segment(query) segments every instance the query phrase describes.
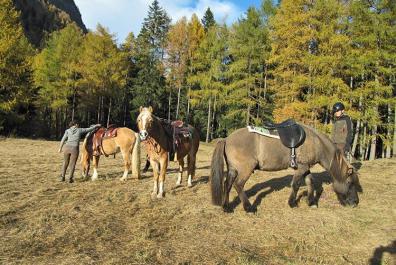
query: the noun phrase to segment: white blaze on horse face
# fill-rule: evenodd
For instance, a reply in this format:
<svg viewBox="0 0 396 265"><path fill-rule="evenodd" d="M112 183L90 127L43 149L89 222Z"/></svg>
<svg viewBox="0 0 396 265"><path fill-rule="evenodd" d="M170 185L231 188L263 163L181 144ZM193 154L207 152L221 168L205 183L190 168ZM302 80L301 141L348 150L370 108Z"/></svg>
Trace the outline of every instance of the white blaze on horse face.
<svg viewBox="0 0 396 265"><path fill-rule="evenodd" d="M141 139L142 140L146 140L147 136L148 136L147 127L148 121L150 118L151 114L147 111L143 111L140 115L140 127L142 128L139 128L139 135Z"/></svg>

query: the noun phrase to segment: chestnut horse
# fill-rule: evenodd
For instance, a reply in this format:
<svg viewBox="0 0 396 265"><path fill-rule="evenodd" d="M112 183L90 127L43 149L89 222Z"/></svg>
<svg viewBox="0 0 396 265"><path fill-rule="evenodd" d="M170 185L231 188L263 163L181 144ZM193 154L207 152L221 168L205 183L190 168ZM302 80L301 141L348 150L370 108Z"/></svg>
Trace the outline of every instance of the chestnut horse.
<svg viewBox="0 0 396 265"><path fill-rule="evenodd" d="M164 195L164 186L165 176L168 164L168 156L172 149L174 139L173 136L168 134L167 126L171 126L169 123L153 115L152 107L146 108L140 107L140 113L137 119L137 122L139 130L139 135L147 151L152 169L153 167L154 183L152 197L162 198ZM199 132L192 126L188 124L188 129L192 137L185 137L180 139L181 142L176 146L176 158L179 164L179 171L176 185L181 185L184 163L184 157L187 156L188 170L188 186L192 187L192 180L195 175L196 154L199 147Z"/></svg>
<svg viewBox="0 0 396 265"><path fill-rule="evenodd" d="M117 136L110 138L104 138L102 144L103 149L101 153L108 155L114 155L117 153L121 152L124 162L124 172L122 177L120 180L125 181L130 170L132 166L132 176L135 178L140 178L140 139L137 133L130 129L125 127L121 127L117 129ZM82 165L83 175L84 178L88 177L90 166L90 161L93 160L93 164L94 172L92 176L93 181L98 178L98 173L97 171L100 155L94 155L93 148L93 143L92 141L93 135L89 134L84 140L82 148L81 165ZM131 161L131 155L132 157L132 164Z"/></svg>
<svg viewBox="0 0 396 265"><path fill-rule="evenodd" d="M212 199L213 204L222 206L224 210L229 210L229 193L233 184L236 190L246 212L255 211L252 207L244 190L244 185L252 173L255 169L265 171L277 171L289 168L290 156L290 150L282 144L280 140L249 132L247 128L240 128L226 138L219 140L214 151L211 164L211 174L210 178ZM314 192L310 168L314 165L318 163L329 172L333 180L333 186L339 200L342 205L349 205L356 206L359 202L358 194L361 190L357 173L355 169L350 165L327 136L305 125L300 125L304 128L306 135L305 141L297 150L297 158L298 168L295 170L291 186L292 188L288 203L291 208L297 206L296 196L301 183L301 179L305 178L308 189L308 195L307 199L310 206L315 205ZM225 177L223 172L224 162L224 158L226 162L227 170Z"/></svg>

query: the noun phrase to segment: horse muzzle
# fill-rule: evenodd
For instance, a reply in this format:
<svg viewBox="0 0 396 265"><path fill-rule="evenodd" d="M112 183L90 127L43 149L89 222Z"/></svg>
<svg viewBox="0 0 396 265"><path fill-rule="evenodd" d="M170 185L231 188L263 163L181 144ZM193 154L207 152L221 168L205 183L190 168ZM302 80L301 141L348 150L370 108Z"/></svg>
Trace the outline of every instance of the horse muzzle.
<svg viewBox="0 0 396 265"><path fill-rule="evenodd" d="M139 136L142 141L146 140L148 136L148 134L146 130L142 130L139 132Z"/></svg>

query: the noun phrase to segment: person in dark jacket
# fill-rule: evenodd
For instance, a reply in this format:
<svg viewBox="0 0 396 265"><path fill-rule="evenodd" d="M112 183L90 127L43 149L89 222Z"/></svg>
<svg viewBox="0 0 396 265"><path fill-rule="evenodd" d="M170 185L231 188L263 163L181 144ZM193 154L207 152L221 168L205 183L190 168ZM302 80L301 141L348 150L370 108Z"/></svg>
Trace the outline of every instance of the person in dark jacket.
<svg viewBox="0 0 396 265"><path fill-rule="evenodd" d="M334 104L332 112L333 114L333 119L332 138L331 136L333 142L336 146L345 156L350 161L350 155L353 138L353 127L352 122L349 116L345 112L345 107L340 101Z"/></svg>
<svg viewBox="0 0 396 265"><path fill-rule="evenodd" d="M82 136L89 132L93 131L97 128L101 127L100 123L89 128L79 128L78 122L71 122L69 125L69 129L66 130L64 135L60 143L59 152L60 154L63 148L64 158L62 169L62 173L60 177L60 181L65 181L66 171L70 162L69 182L72 183L74 182L73 175L74 177L75 166L78 158L79 152L79 143Z"/></svg>

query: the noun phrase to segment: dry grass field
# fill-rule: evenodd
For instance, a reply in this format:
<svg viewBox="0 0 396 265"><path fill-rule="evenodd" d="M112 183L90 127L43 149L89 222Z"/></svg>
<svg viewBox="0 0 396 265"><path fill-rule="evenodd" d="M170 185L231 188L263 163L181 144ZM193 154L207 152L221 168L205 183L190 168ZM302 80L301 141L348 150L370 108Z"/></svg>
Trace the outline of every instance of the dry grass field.
<svg viewBox="0 0 396 265"><path fill-rule="evenodd" d="M152 187L151 171L144 174L141 180L130 179L124 183L119 181L123 170L121 157L102 159L99 172L100 181L82 181L80 167L76 171L76 182L72 184L57 182L63 156L57 153L58 142L17 139L2 139L0 145L0 264L197 264L396 264L396 159L380 160L362 163L360 170L360 179L364 190L358 208L345 208L339 205L329 181L329 176L319 167L314 168L315 186L323 188L318 208L309 208L302 197L298 208L290 209L287 200L290 190L291 170L276 172L255 172L246 186L250 200L257 208L256 214L248 214L244 212L233 191L231 198L236 206L233 213L225 213L219 208L211 205L208 178L210 161L213 145L201 144L197 166L197 175L192 188L187 188L185 177L183 187L175 188L177 164L171 163L165 186L167 196L161 200L151 200L150 195ZM304 185L299 193L304 195Z"/></svg>

